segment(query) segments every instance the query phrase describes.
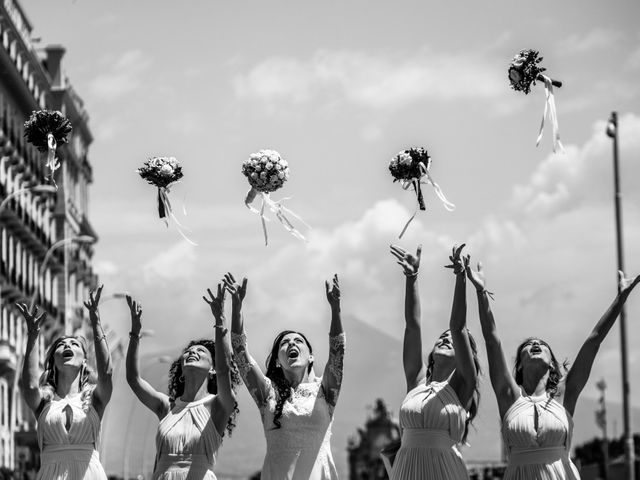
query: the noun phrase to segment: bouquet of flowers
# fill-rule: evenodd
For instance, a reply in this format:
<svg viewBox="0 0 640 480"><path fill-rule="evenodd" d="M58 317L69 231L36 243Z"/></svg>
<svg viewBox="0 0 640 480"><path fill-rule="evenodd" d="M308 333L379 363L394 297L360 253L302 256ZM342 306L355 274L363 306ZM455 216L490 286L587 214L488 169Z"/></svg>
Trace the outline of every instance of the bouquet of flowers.
<svg viewBox="0 0 640 480"><path fill-rule="evenodd" d="M431 158L425 148L419 147L404 150L400 152L392 158L389 164L389 170L394 178L394 182L399 181L405 190L413 187L416 194L418 205L414 213L406 223L399 236L401 238L416 215L418 210L426 210L424 199L421 187L422 184L430 184L447 210L452 211L455 209L455 205L448 201L438 184L434 182L429 171L431 164ZM426 177L426 182L421 181L423 177Z"/></svg>
<svg viewBox="0 0 640 480"><path fill-rule="evenodd" d="M183 177L182 168L175 157L153 157L144 162L143 166L135 170L139 175L150 184L157 187L158 213L160 217L168 227L169 218L173 219L180 234L191 244L197 245L182 232L183 227L179 222L173 213L170 201L168 195L170 191L170 187L177 182Z"/></svg>
<svg viewBox="0 0 640 480"><path fill-rule="evenodd" d="M531 49L526 49L520 51L512 60L509 65L508 76L510 82L511 88L517 91L521 91L526 94L530 93L531 85L536 85L536 81L542 81L545 86L546 99L545 108L536 145L537 146L542 138L545 118L548 112L553 129L553 151L563 150L559 137L557 116L553 90L554 86L559 88L562 86L562 82L552 79L543 73L547 69L539 65L544 58L539 56L539 52Z"/></svg>
<svg viewBox="0 0 640 480"><path fill-rule="evenodd" d="M250 155L249 159L245 160L242 165L242 173L246 176L251 187L245 198L245 204L250 211L259 215L262 223L265 245L268 245L268 236L266 226L267 219L264 214L265 208L268 207L276 216L285 229L297 238L306 241L305 237L296 229L286 215L287 213L308 227L302 219L282 204L288 197L276 202L270 198L270 193L275 191L282 187L289 178L290 174L287 161L283 159L277 151L265 149ZM262 202L260 210L254 209L251 204L259 194Z"/></svg>
<svg viewBox="0 0 640 480"><path fill-rule="evenodd" d="M50 181L55 184L53 177L54 173L60 166L59 162L55 155L57 146L68 142L67 136L72 132L72 126L69 120L58 111L43 110L33 111L29 118L24 124L24 136L28 142L35 146L41 152L48 152L46 165L50 170Z"/></svg>

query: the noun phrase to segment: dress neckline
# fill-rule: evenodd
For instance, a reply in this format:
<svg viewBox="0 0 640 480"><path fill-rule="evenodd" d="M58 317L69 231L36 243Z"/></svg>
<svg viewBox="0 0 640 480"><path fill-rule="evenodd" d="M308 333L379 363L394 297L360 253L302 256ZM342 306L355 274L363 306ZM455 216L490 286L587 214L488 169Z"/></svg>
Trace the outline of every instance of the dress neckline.
<svg viewBox="0 0 640 480"><path fill-rule="evenodd" d="M215 395L213 394L209 394L199 400L189 401L190 402L181 399L183 398L178 398L175 400L175 404L180 406L184 406L188 407L195 406L206 403L207 402L212 399Z"/></svg>

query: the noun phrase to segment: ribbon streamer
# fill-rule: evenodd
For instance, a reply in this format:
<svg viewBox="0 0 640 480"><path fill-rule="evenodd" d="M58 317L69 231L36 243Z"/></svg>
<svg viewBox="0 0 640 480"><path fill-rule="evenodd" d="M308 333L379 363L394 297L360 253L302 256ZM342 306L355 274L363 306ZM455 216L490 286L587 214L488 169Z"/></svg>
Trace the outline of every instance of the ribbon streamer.
<svg viewBox="0 0 640 480"><path fill-rule="evenodd" d="M169 219L171 219L175 222L177 230L186 241L192 245L197 246L198 244L188 238L182 229L189 231L189 229L181 224L173 213L170 201L168 195L169 191L169 187L158 187L158 210L159 216L164 222L167 227L169 226Z"/></svg>
<svg viewBox="0 0 640 480"><path fill-rule="evenodd" d="M57 147L57 143L53 134L48 132L47 136L48 152L46 165L50 170L50 179L52 183L56 189L58 188L56 183L54 179L54 173L60 166L59 162L55 155Z"/></svg>
<svg viewBox="0 0 640 480"><path fill-rule="evenodd" d="M403 180L402 187L406 190L412 186L413 186L418 198L418 205L400 233L399 238L400 240L417 214L419 209L424 210L426 209L422 197L421 184L429 184L433 187L437 197L441 200L445 209L449 211L454 211L456 207L454 204L448 201L439 185L434 181L424 163L421 161L419 165L421 174L419 178L414 178L410 180ZM426 182L420 180L423 176L427 178Z"/></svg>
<svg viewBox="0 0 640 480"><path fill-rule="evenodd" d="M554 96L552 79L546 75L540 74L545 84L545 94L546 98L544 111L536 144L536 148L542 139L545 119L549 114L549 118L552 124L553 144L553 151L555 154L558 150L564 154L564 148L560 140L559 131L556 108Z"/></svg>
<svg viewBox="0 0 640 480"><path fill-rule="evenodd" d="M266 226L266 222L271 220L264 215L267 206L275 215L284 228L296 238L306 242L307 240L293 225L285 214L287 214L299 221L308 228L311 228L302 218L283 205L283 202L290 199L292 197L285 197L277 201L272 200L269 193L261 192L252 187L248 192L245 198L245 205L251 212L260 216L266 247L268 244L268 235ZM260 210L255 209L251 204L259 193L261 200Z"/></svg>

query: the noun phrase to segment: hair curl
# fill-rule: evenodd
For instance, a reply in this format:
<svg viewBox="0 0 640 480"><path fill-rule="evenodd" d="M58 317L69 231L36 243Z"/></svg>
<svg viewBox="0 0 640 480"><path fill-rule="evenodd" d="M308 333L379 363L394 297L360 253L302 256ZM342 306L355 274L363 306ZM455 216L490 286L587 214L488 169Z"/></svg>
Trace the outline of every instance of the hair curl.
<svg viewBox="0 0 640 480"><path fill-rule="evenodd" d="M57 338L51 345L47 351L44 362L44 369L39 381L40 386L43 391L43 404L52 400L56 392L57 386L58 372L55 366L54 355L56 349L61 342L69 338L77 340L80 344L86 361L82 364L79 375L79 382L78 387L81 394L82 407L85 412L90 408L94 390L96 386L94 372L86 363L87 356L86 341L82 336L65 335Z"/></svg>
<svg viewBox="0 0 640 480"><path fill-rule="evenodd" d="M465 442L468 435L469 427L475 418L478 412L481 397L479 380L476 380L474 391L468 411L468 415L465 421L465 429L462 442ZM471 333L467 331L468 336L473 356L473 360L478 378L482 372L480 363L478 358L477 345L474 338ZM427 382L431 381L431 376L433 372L434 362L433 350L428 354L428 359L426 376Z"/></svg>
<svg viewBox="0 0 640 480"><path fill-rule="evenodd" d="M298 334L304 339L309 349L310 354L313 353L311 345L305 335L299 332L291 330L284 330L278 334L274 340L271 350L266 361L266 369L267 367L266 377L270 379L276 388L277 394L277 398L273 421L275 430L281 428L280 420L285 402L291 398L291 385L284 375L283 369L277 365L279 347L282 340L287 334ZM308 367L308 372L311 372L314 363L311 361Z"/></svg>
<svg viewBox="0 0 640 480"><path fill-rule="evenodd" d="M528 337L517 347L514 369L514 376L517 385L521 386L523 382L523 371L521 359L521 355L522 351L527 344L533 340L538 340L541 344L546 346L549 350L551 355L551 364L549 367L549 376L545 388L550 397L552 398L558 395L558 391L568 368L569 362L565 359L561 364L557 359L548 343L536 337Z"/></svg>
<svg viewBox="0 0 640 480"><path fill-rule="evenodd" d="M168 394L171 405L175 404L175 400L181 397L184 392L185 383L182 373L182 354L172 364L169 371ZM199 340L192 340L182 351L182 353L194 345L200 345L206 348L210 353L212 358L212 362L215 368L215 342L209 339L201 339ZM231 386L235 393L237 387L241 382L241 378L234 360L232 359L230 363L231 371ZM230 437L235 426L235 421L239 412L238 404L235 400L233 410L227 423L226 429ZM208 381L207 388L208 392L212 394L217 394L217 376L215 373Z"/></svg>

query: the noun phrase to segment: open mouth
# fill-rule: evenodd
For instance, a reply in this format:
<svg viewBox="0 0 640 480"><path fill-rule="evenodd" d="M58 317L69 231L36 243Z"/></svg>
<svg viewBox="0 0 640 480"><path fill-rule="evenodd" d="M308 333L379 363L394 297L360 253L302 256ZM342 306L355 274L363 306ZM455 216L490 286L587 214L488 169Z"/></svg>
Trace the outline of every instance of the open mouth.
<svg viewBox="0 0 640 480"><path fill-rule="evenodd" d="M199 359L200 358L196 355L189 355L186 359L185 361L187 362L194 361L198 361Z"/></svg>
<svg viewBox="0 0 640 480"><path fill-rule="evenodd" d="M541 347L537 346L532 346L530 350L532 354L537 354L542 352L542 351Z"/></svg>
<svg viewBox="0 0 640 480"><path fill-rule="evenodd" d="M74 354L71 350L66 350L62 353L62 357L66 359L73 358Z"/></svg>
<svg viewBox="0 0 640 480"><path fill-rule="evenodd" d="M296 349L290 349L287 353L287 357L290 359L296 359L298 358L300 354L298 350Z"/></svg>

